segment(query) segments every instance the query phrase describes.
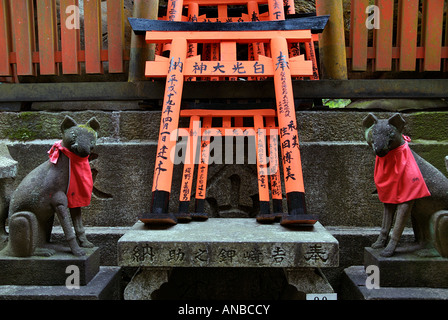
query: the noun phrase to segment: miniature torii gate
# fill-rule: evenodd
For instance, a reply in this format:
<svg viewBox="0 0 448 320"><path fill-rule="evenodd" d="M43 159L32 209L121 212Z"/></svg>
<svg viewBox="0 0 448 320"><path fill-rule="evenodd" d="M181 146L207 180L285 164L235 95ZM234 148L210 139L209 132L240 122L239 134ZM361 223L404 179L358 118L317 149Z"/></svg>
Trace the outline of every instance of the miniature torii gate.
<svg viewBox="0 0 448 320"><path fill-rule="evenodd" d="M162 20L176 21L209 22L225 23L232 22L266 21L285 20L285 14L291 15L295 14L294 0L284 0L283 5L276 0L182 0L182 6L188 7L187 16L182 16L178 0L168 1L168 9ZM313 41L305 43L305 52L309 60L313 60L313 75L310 79L319 80L317 61L315 55L314 41L318 41L318 34L313 34ZM256 58L259 54L266 55L264 48L260 43L255 43L249 46L250 56ZM213 7L214 5L217 9L217 16L212 18L204 14L200 14L199 7ZM300 50L297 44L290 44L290 56L294 56L299 55ZM219 49L215 46L211 46L209 54L212 57L219 56ZM247 14L236 8L228 9L233 5L246 5L247 9ZM188 52L190 56L196 53L196 44L190 44ZM268 5L268 11L263 13L259 12L259 5ZM235 15L235 11L240 12L238 16L229 16L229 10ZM158 45L159 55L162 51L162 45ZM216 77L209 80L216 80ZM202 59L206 61L211 59Z"/></svg>
<svg viewBox="0 0 448 320"><path fill-rule="evenodd" d="M266 150L263 121L266 116L266 127L275 128L280 136L284 179L289 213L283 216L281 224L293 223L312 224L316 222L316 216L307 214L305 206L304 189L296 122L291 77L311 77L313 73L313 62L305 60L303 56L288 58L288 42L312 42L311 30L298 30L297 21L267 21L261 23L228 23L222 24L169 22L165 21L142 21L138 19L129 19L135 33L146 31L146 41L154 43L171 43L170 58L156 57L155 61L147 61L146 72L147 77L167 77L166 83L154 174L151 212L140 217L141 221L150 224L158 223L173 224L177 222L176 214L168 213L168 207L173 171L173 161L170 157L174 152L177 139L170 139L171 133L177 138L179 116L191 116L190 130L200 132L198 113L190 114L185 110L180 111L183 84L185 77L205 76L210 77L233 77L237 75L248 77L273 77L277 104L277 112L272 114L272 110L244 110L244 116L253 116L257 150L258 183L260 195L260 217L269 216L269 200L268 175L266 163ZM255 61L237 61L234 52L235 42L244 43L270 43L271 58L261 55ZM221 49L221 61L201 61L199 56L187 57L188 43L218 43ZM182 214L188 206L191 190L194 162L184 165L184 173L191 171L191 175L184 174L182 184L185 188L186 200L182 202L182 191L178 217L182 219ZM219 115L227 119L238 114L235 110L222 110L218 112L209 110L210 115ZM207 167L206 161L202 161L199 168L197 190L201 189L201 175ZM194 160L195 139L188 140L193 146L189 155ZM270 157L275 162L275 144L271 144ZM208 152L206 142L201 149L201 154ZM211 123L204 123L202 130L210 129ZM276 115L278 122L278 129L273 121ZM219 40L216 35L216 27L219 31ZM324 27L328 17L324 17Z"/></svg>

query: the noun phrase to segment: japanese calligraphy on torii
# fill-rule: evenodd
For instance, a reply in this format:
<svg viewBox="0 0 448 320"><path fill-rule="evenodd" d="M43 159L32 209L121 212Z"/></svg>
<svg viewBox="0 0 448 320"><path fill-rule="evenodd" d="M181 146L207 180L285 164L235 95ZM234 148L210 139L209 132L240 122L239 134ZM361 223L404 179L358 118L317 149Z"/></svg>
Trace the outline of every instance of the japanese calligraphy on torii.
<svg viewBox="0 0 448 320"><path fill-rule="evenodd" d="M290 58L288 63L283 57L274 58L275 61L271 58L259 54L258 60L252 61L201 61L201 55L186 58L185 63L157 55L154 61L147 61L146 66L147 76L156 77L166 77L169 71L178 70L186 77L196 77L200 76L207 77L211 76L226 77L234 76L253 77L257 76L274 77L274 70L279 67L283 69L288 66L292 76L313 76L312 61L305 60L303 55Z"/></svg>

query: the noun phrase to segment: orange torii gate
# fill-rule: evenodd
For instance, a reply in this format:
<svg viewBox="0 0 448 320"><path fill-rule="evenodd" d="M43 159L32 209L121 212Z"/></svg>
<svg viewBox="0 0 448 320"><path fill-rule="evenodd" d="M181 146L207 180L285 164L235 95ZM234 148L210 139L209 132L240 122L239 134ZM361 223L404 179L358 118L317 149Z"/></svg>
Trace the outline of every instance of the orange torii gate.
<svg viewBox="0 0 448 320"><path fill-rule="evenodd" d="M173 161L168 157L175 151L176 139L170 139L172 132L177 137L178 122L182 113L180 109L183 83L185 77L203 76L212 77L229 77L241 74L250 77L274 77L277 106L278 131L280 139L285 187L288 205L288 213L282 217L282 224L295 223L313 224L317 218L306 213L302 171L292 88L291 77L313 76L313 63L300 56L289 58L288 51L288 42L309 42L313 40L310 30L282 30L278 27L274 30L262 31L220 31L219 39L216 39L216 31L172 31L148 31L146 36L147 42L160 43L171 43L170 58L157 56L155 61L148 61L146 71L147 77L167 77L154 175L152 211L139 219L146 223L177 223L176 216L167 212L173 172ZM222 52L226 52L226 47L237 43L269 43L272 58L260 55L257 60L249 61L226 60L212 61L201 61L199 56L187 57L188 43L219 43ZM260 202L269 205L269 191L268 184L262 181L268 181L267 168L261 159L266 158L266 145L263 145L264 135L259 129L264 128L263 113L258 116L254 114L257 142L257 161L259 180ZM228 118L235 114L235 110L224 110ZM190 186L191 181L183 181L182 185ZM274 127L273 122L269 121L268 127ZM191 186L187 188L191 193ZM205 122L205 127L210 125Z"/></svg>
<svg viewBox="0 0 448 320"><path fill-rule="evenodd" d="M227 77L236 75L274 77L277 100L277 114L283 161L285 188L287 197L295 197L302 216L305 212L304 191L300 155L291 80L291 76L307 76L312 75L312 62L304 60L304 56L298 56L293 59L288 59L288 48L285 33L290 33L295 42L311 41L311 31L287 31L280 33L276 31L269 32L257 33L249 32L221 32L219 37L221 41L227 40L232 41L271 42L271 52L274 58L259 56L259 60L251 61L201 61L199 56L186 58L187 41L214 43L217 35L213 32L148 32L147 40L153 42L171 40L171 51L170 58L157 57L156 61L147 63L148 76L154 77L161 76L167 77L162 113L162 117L153 185L153 193L164 192L168 194L171 190L171 186L173 166L173 159L169 159L167 155L171 155L176 145L176 139L169 139L169 135L176 130L179 119L182 89L184 77L203 76L211 76ZM266 157L263 153L257 157L259 181L260 203L269 204L268 175L263 170L264 165L261 160ZM261 118L255 116L257 132L263 126ZM258 152L262 146L259 142L265 139L257 134L256 141ZM148 223L154 222L156 217L151 215L144 221ZM227 116L235 115L235 110L226 110ZM201 168L203 171L205 166L200 166L198 179L200 183ZM208 153L205 145L201 152ZM211 124L205 123L206 128ZM307 219L301 218L303 223Z"/></svg>
<svg viewBox="0 0 448 320"><path fill-rule="evenodd" d="M295 14L294 0L283 1L279 0L168 0L167 14L160 18L163 20L176 21L207 22L224 23L233 22L266 21L285 20L286 14L291 15ZM313 75L309 78L312 80L319 80L317 61L315 53L314 41L318 41L318 35L313 33L313 41L305 42L305 53L308 60L313 60ZM270 56L265 51L263 46L259 43L254 43L249 46L249 55L256 59L257 55L260 54ZM229 6L237 6L239 5L246 6L248 13L241 13L240 16L228 16ZM217 7L217 17L210 18L205 14L200 14L200 7ZM297 43L290 43L290 56L295 56L300 54L300 49ZM208 47L210 57L214 57L219 56L219 50L217 46ZM190 43L188 50L189 56L196 54L196 44ZM268 5L268 11L263 13L259 12L259 5ZM182 16L182 6L188 8L187 12L187 16ZM159 45L156 51L161 56L163 45ZM216 80L216 77L209 80ZM204 49L203 56L206 53Z"/></svg>
<svg viewBox="0 0 448 320"><path fill-rule="evenodd" d="M259 113L256 117L246 110L246 119L249 115L254 123L254 127L247 131L265 132L267 128L262 128L263 123L269 128L266 137L259 135L256 146L258 178L260 211L256 218L258 222L269 223L281 218L283 214L283 198L278 156L278 128L274 129L276 115L270 117ZM183 5L188 8L187 17L182 16L182 21L223 23L234 22L247 22L284 20L286 13L291 14L295 13L293 0L288 2L285 9L279 2L267 0L233 0L229 2L225 0L183 0ZM209 146L207 142L201 142L201 158L198 167L198 173L195 197L195 207L193 212L189 213L189 207L192 181L190 172L194 172L194 166L185 163L182 178L181 190L179 200L179 212L175 215L178 221L205 220L209 217L204 209L206 196ZM221 51L219 43L203 44L201 60L224 61L232 61L236 59L237 53L236 42L228 43ZM248 60L257 60L259 56L270 56L269 47L265 47L264 43L256 42L248 45ZM314 41L304 43L307 58L313 62L313 74L309 79L318 80L317 62L314 53ZM212 111L208 117L221 117L227 131L233 119L235 127L241 127L243 123L243 117L232 117L219 115L217 111ZM266 175L262 175L264 163L264 155L261 151L269 153L269 172L269 182ZM290 57L300 55L299 43L289 43ZM197 56L197 43L189 43L187 57ZM217 81L220 77L189 77L186 81L204 80ZM269 199L269 192L264 186L270 182L272 202L272 213L270 212ZM210 126L211 119L206 116L202 118L204 126ZM190 116L190 131L194 126L196 116ZM248 80L264 80L266 77L244 77ZM267 5L268 11L260 13L260 5ZM200 14L200 7L211 14L213 18L205 14ZM233 5L243 6L238 10L228 8ZM240 77L229 77L229 80L235 81ZM214 6L217 10L212 14L210 8ZM168 7L173 8L172 3L168 2ZM264 137L270 140L264 144ZM244 13L244 6L246 6L247 13ZM235 132L242 131L237 128ZM245 129L244 134L248 135Z"/></svg>
<svg viewBox="0 0 448 320"><path fill-rule="evenodd" d="M269 117L258 110L255 115L246 110L243 115L251 117L254 123L254 127L243 131L243 135L250 135L246 132L264 132L267 128L262 128L264 121L269 128L269 134L265 136L253 134L258 138L256 145L258 182L260 191L259 195L260 211L257 217L257 222L271 222L282 215L283 211L280 171L278 167L278 129L274 129L275 125L275 114ZM284 20L283 7L277 2L266 0L233 0L229 2L225 0L183 0L183 5L188 8L188 18L182 17L182 21L199 22L212 22L219 23L276 20ZM192 176L189 172L194 172L194 166L185 162L184 166L179 203L179 212L175 215L178 221L201 220L207 220L208 216L204 209L206 197L209 147L207 140L201 143L200 161L198 165L198 172L195 199L195 205L194 212L189 213L189 206L192 187ZM236 41L220 46L220 43L203 44L201 60L224 61L232 61L236 59L237 53ZM222 115L216 110L202 118L204 126L209 128L212 117L222 117L223 126L227 134L233 119L236 129L229 131L239 133L243 123L243 117L238 117L232 112L233 117L229 117L229 111ZM268 56L265 52L264 43L256 42L248 45L248 60L257 60L259 55ZM269 183L267 176L262 174L265 160L264 155L268 151L270 163L269 174L273 207L273 214L271 214L269 203L269 190L264 186ZM229 16L229 8L233 5L246 5L247 13L240 12L238 16ZM217 11L213 19L204 14L200 15L200 7L216 7ZM197 43L189 43L187 57L197 56ZM259 6L271 2L270 11L260 14ZM190 116L190 131L195 126L196 116ZM220 77L201 77L200 79L205 79L216 82ZM248 80L260 80L265 79L258 77L244 77ZM289 13L294 13L290 8L294 9L294 4L289 2ZM239 77L232 76L228 79L235 82ZM198 80L198 77L185 78L190 81ZM269 143L264 144L264 138L269 138ZM172 7L172 2L167 4ZM207 68L201 64L201 68ZM181 116L185 113L181 111ZM293 46L298 44L289 44Z"/></svg>
<svg viewBox="0 0 448 320"><path fill-rule="evenodd" d="M271 191L273 199L282 199L282 194L278 158L278 129L275 125L276 110L269 109L229 110L189 109L180 111L180 117L190 117L190 126L188 131L180 129L179 136L187 136L187 146L182 179L179 203L179 212L175 215L178 221L199 220L205 220L209 217L204 211L210 150L210 137L244 137L255 137L258 184L260 192L260 212L257 217L258 222L272 222L275 218L275 212L279 212L278 203L274 205L274 214L270 214L268 182L271 178ZM200 148L195 199L195 210L190 214L188 209L191 195L194 169L197 147L200 142ZM238 123L244 117L253 119L254 126L243 127L242 122ZM222 127L211 126L212 118L222 118ZM268 151L266 139L269 135L269 149ZM269 168L266 158L269 152ZM230 153L233 159L233 149ZM233 121L235 125L231 126Z"/></svg>

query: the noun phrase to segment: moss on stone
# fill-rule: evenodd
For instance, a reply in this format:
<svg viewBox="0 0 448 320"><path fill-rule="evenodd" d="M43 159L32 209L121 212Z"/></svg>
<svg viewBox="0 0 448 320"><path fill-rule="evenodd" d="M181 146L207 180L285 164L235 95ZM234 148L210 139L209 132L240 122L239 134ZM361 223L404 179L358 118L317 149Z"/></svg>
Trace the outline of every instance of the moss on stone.
<svg viewBox="0 0 448 320"><path fill-rule="evenodd" d="M13 120L10 126L5 131L6 138L11 140L26 141L32 140L38 138L41 133L44 129L43 121L41 121L40 113L30 112L19 112Z"/></svg>
<svg viewBox="0 0 448 320"><path fill-rule="evenodd" d="M445 158L448 154L447 148L448 142L447 140L441 141L433 141L417 139L412 141L411 148L420 156L435 167L445 175L448 176L445 164Z"/></svg>
<svg viewBox="0 0 448 320"><path fill-rule="evenodd" d="M93 134L95 136L97 136L97 132L92 128L90 126L83 124L79 124L81 125L77 125L81 128L82 128L86 129L89 132Z"/></svg>
<svg viewBox="0 0 448 320"><path fill-rule="evenodd" d="M409 133L412 139L417 139L437 141L444 141L448 140L448 126L446 125L448 122L448 112L436 111L430 112L420 112L412 113L407 122L409 123L405 126L410 129Z"/></svg>
<svg viewBox="0 0 448 320"><path fill-rule="evenodd" d="M14 128L10 130L10 131L6 133L9 140L28 141L34 139L36 135L35 132L32 132L26 128Z"/></svg>

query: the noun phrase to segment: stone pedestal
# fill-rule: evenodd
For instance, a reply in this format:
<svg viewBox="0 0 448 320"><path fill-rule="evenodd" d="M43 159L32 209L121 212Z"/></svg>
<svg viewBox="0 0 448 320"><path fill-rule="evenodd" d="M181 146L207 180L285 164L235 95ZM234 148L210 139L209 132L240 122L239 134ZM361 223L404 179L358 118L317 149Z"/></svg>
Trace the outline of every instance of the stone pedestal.
<svg viewBox="0 0 448 320"><path fill-rule="evenodd" d="M381 249L365 248L364 261L364 266L355 266L345 269L343 277L341 297L344 299L357 300L417 300L448 300L448 259L438 256L429 254L429 251L417 251L413 252L404 248L398 249L396 253L391 257L383 257L380 255ZM366 267L370 265L377 266L377 274L376 274L379 287L370 289L366 285L367 281L370 285L374 279L372 273L366 274Z"/></svg>
<svg viewBox="0 0 448 320"><path fill-rule="evenodd" d="M47 257L34 256L30 257L20 257L0 256L0 270L2 270L2 276L0 279L0 285L33 285L52 286L65 285L67 277L71 273L66 273L67 266L75 266L79 272L79 284L83 286L90 282L99 271L100 261L100 254L98 248L83 248L86 252L86 256L77 257L71 254L70 248L61 246L55 246L56 252L54 255Z"/></svg>
<svg viewBox="0 0 448 320"><path fill-rule="evenodd" d="M120 272L121 268L117 267L111 267L101 266L98 272L89 283L78 288L69 289L65 285L51 286L27 285L8 285L0 286L0 300L117 300L121 299L121 294L120 283L121 279Z"/></svg>
<svg viewBox="0 0 448 320"><path fill-rule="evenodd" d="M364 266L352 266L344 270L341 283L341 290L338 296L343 300L448 300L448 289L442 288L418 287L380 287L377 289L368 289L366 286L367 277Z"/></svg>
<svg viewBox="0 0 448 320"><path fill-rule="evenodd" d="M383 257L380 255L381 249L365 248L364 261L364 266L373 265L379 267L380 279L379 283L381 287L419 287L442 288L448 288L448 258L439 257L435 251L433 256L421 256L417 252L413 253L407 252L398 252L391 257Z"/></svg>
<svg viewBox="0 0 448 320"><path fill-rule="evenodd" d="M151 299L153 292L169 280L170 272L177 267L239 268L283 268L289 284L304 293L332 293L333 289L319 271L320 268L333 267L338 266L338 241L318 222L313 227L288 229L277 224L258 224L255 219L237 218L213 218L203 222L193 222L186 224L179 224L166 228L151 227L139 222L118 241L118 264L123 267L140 267L139 271L125 289L124 299Z"/></svg>
<svg viewBox="0 0 448 320"><path fill-rule="evenodd" d="M48 257L35 256L29 257L18 257L0 256L0 269L2 273L0 280L0 300L26 299L31 300L60 299L118 299L120 294L120 267L100 267L100 255L99 248L84 248L86 255L79 257L74 256L68 247L60 245L54 245L55 254ZM76 277L76 281L71 279L66 280L70 277ZM73 289L73 285L78 286Z"/></svg>

